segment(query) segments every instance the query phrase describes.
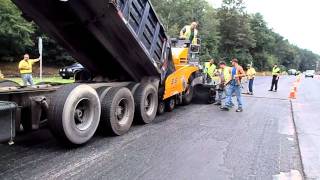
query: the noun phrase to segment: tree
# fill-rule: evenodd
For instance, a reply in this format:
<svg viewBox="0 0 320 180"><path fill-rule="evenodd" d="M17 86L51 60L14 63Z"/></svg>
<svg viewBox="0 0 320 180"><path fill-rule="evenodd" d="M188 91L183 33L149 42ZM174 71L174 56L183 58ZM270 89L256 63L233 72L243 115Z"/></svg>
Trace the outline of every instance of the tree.
<svg viewBox="0 0 320 180"><path fill-rule="evenodd" d="M0 51L0 60L5 61L12 61L16 60L16 57L21 55L27 48L34 45L32 38L32 34L34 33L35 29L33 24L26 21L20 16L21 13L16 7L10 0L0 0L0 42L1 46Z"/></svg>
<svg viewBox="0 0 320 180"><path fill-rule="evenodd" d="M250 25L249 18L248 14L244 10L244 3L240 0L224 0L221 8L218 9L218 17L220 21L219 31L220 31L221 38L219 51L221 56L226 59L230 59L235 57L239 59L240 63L245 64L251 62L253 59L251 55L249 50L255 47L255 41L252 30L251 31Z"/></svg>

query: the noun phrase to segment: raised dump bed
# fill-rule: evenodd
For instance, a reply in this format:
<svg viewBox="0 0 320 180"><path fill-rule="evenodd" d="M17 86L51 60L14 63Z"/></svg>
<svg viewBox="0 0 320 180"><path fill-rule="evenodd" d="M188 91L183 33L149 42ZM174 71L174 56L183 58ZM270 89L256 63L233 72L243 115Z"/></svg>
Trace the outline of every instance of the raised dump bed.
<svg viewBox="0 0 320 180"><path fill-rule="evenodd" d="M56 40L63 46L82 64L95 76L102 76L111 80L126 81L140 81L147 76L155 76L160 78L162 73L166 73L162 66L170 63L163 61L173 61L169 58L164 57L168 45L165 31L148 0L70 0L66 1L52 0L14 0L14 2L22 11L24 17L33 21L40 26L42 30L46 32Z"/></svg>

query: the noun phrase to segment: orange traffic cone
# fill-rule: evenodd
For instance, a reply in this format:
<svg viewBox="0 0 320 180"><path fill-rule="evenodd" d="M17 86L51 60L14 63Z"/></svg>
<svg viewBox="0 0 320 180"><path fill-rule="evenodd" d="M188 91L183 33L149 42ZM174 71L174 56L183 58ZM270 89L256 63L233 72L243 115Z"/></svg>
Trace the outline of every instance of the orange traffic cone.
<svg viewBox="0 0 320 180"><path fill-rule="evenodd" d="M294 82L293 86L293 90L296 92L297 92L298 82Z"/></svg>
<svg viewBox="0 0 320 180"><path fill-rule="evenodd" d="M289 96L290 99L296 99L296 91L293 89L295 88L291 89Z"/></svg>

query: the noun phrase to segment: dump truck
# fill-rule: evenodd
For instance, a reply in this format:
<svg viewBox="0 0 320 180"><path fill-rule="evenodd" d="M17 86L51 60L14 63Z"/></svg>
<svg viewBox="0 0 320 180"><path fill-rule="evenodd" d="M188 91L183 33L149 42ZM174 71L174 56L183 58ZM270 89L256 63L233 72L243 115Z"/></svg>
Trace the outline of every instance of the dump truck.
<svg viewBox="0 0 320 180"><path fill-rule="evenodd" d="M41 84L31 87L7 86L0 88L0 123L2 127L0 134L0 141L12 140L16 133L22 131L26 132L35 131L43 127L48 127L54 136L60 141L66 144L80 145L89 141L98 129L104 134L122 135L128 132L134 121L147 124L152 122L158 114L173 110L177 104L190 104L194 94L194 87L203 83L203 76L199 69L199 52L200 46L196 44L190 44L189 40L170 39L166 32L149 0L21 0L12 0L22 12L22 16L27 20L35 23L46 33L61 45L80 63L84 66L85 70L78 72L75 77L75 83L64 85Z"/></svg>

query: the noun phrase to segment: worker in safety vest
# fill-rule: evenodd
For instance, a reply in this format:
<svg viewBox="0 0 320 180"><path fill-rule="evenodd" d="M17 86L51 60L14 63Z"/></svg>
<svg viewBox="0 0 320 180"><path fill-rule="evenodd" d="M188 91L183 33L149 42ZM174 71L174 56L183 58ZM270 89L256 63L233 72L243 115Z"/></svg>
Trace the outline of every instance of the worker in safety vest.
<svg viewBox="0 0 320 180"><path fill-rule="evenodd" d="M187 25L182 28L180 32L180 38L183 39L190 40L191 44L197 44L198 31L197 29L198 23L196 22L192 22L191 25Z"/></svg>
<svg viewBox="0 0 320 180"><path fill-rule="evenodd" d="M221 80L217 90L218 92L218 99L216 101L215 105L221 105L223 93L226 91L226 83L230 81L231 77L231 71L230 67L228 67L224 61L220 61L219 64L219 70L218 68L217 73Z"/></svg>
<svg viewBox="0 0 320 180"><path fill-rule="evenodd" d="M23 81L24 86L33 85L34 85L32 77L32 65L40 60L39 58L37 59L29 59L29 54L25 54L24 57L24 59L20 61L19 65L19 69L20 71L21 77Z"/></svg>
<svg viewBox="0 0 320 180"><path fill-rule="evenodd" d="M247 66L247 70L246 74L249 82L248 87L249 91L248 93L249 95L253 95L253 83L255 78L256 72L254 68L253 68L251 64L248 64Z"/></svg>
<svg viewBox="0 0 320 180"><path fill-rule="evenodd" d="M216 69L216 65L213 63L215 63L213 59L212 59L207 62L205 62L204 67L204 74L205 72L207 82L209 82L209 84L212 80L212 79L215 75Z"/></svg>
<svg viewBox="0 0 320 180"><path fill-rule="evenodd" d="M279 68L277 64L275 64L272 70L272 82L271 87L269 91L273 91L273 87L275 87L275 92L277 91L279 78L280 78L280 73L281 69Z"/></svg>

